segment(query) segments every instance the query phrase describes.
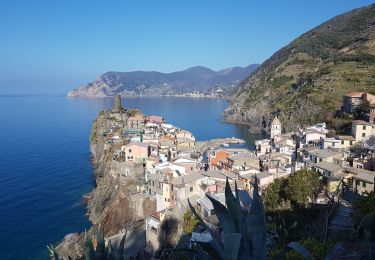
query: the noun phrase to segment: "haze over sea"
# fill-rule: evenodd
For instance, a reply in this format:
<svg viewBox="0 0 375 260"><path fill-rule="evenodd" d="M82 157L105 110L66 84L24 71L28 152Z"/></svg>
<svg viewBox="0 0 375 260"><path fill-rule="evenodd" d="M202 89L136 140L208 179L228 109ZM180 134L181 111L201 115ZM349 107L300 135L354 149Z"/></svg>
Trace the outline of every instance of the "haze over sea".
<svg viewBox="0 0 375 260"><path fill-rule="evenodd" d="M89 136L92 122L101 110L111 108L113 103L113 99L79 99L56 95L20 96L0 96L0 119L2 123L0 132L0 259L48 259L46 244L59 242L67 233L81 231L90 226L86 216L86 207L81 196L93 189L94 182L89 151ZM227 101L220 99L159 97L161 98L123 98L123 106L134 108L139 108L146 114L162 115L170 123L193 132L198 141L222 137L237 137L246 139L248 146L253 145L254 138L261 138L248 133L248 127L218 122L222 119L220 115L227 106Z"/></svg>

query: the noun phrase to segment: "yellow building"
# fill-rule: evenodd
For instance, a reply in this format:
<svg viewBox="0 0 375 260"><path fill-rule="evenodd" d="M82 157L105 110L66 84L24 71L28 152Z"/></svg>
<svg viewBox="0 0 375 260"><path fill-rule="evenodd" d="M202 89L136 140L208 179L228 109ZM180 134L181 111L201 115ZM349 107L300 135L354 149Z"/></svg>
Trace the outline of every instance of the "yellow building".
<svg viewBox="0 0 375 260"><path fill-rule="evenodd" d="M354 137L356 142L359 142L375 133L374 125L370 123L366 122L362 120L354 120L352 126L352 133Z"/></svg>

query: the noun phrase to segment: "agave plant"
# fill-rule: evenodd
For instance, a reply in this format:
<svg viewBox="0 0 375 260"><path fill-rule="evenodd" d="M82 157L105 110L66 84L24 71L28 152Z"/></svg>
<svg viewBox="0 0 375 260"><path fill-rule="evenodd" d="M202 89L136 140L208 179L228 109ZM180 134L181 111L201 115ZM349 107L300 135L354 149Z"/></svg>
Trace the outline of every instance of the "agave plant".
<svg viewBox="0 0 375 260"><path fill-rule="evenodd" d="M96 249L94 249L93 242L90 236L85 235L86 242L85 243L85 260L123 260L127 258L127 257L124 253L124 246L127 234L127 230L125 233L120 242L119 247L115 250L114 250L110 240L108 243L108 247L105 246L105 241L103 228L99 225L99 229L98 229Z"/></svg>
<svg viewBox="0 0 375 260"><path fill-rule="evenodd" d="M227 207L222 204L208 194L206 195L212 203L216 214L222 228L222 234L220 235L209 227L197 213L188 199L189 207L201 224L208 229L213 239L211 240L209 245L203 245L203 248L207 248L206 252L215 258L230 260L240 259L267 259L267 231L265 213L263 202L259 192L258 179L255 175L253 186L253 200L251 206L250 211L246 211L241 208L238 192L237 184L235 181L235 196L231 190L227 177L225 191L225 195ZM287 246L298 252L306 259L311 259L310 253L300 244L296 242L292 242Z"/></svg>
<svg viewBox="0 0 375 260"><path fill-rule="evenodd" d="M84 249L85 254L84 259L87 260L124 260L128 258L124 252L124 246L127 235L127 229L119 244L119 247L115 250L114 250L110 240L108 242L108 247L106 247L104 233L103 228L99 225L96 241L96 249L94 246L92 238L85 232L85 251ZM63 260L59 256L55 249L52 245L47 246L49 251L51 259L56 260ZM68 257L69 260L72 258Z"/></svg>
<svg viewBox="0 0 375 260"><path fill-rule="evenodd" d="M216 214L218 218L223 231L221 235L211 229L201 218L194 209L189 201L188 201L190 209L203 226L205 226L210 232L213 239L212 240L209 245L211 252L215 252L216 256L222 259L266 259L266 224L264 210L262 200L259 194L258 181L255 177L253 196L253 201L249 212L244 211L241 207L238 192L237 184L235 181L235 196L232 192L227 178L226 182L225 193L227 207L226 207L208 194L206 195L212 203ZM249 234L251 238L249 240Z"/></svg>

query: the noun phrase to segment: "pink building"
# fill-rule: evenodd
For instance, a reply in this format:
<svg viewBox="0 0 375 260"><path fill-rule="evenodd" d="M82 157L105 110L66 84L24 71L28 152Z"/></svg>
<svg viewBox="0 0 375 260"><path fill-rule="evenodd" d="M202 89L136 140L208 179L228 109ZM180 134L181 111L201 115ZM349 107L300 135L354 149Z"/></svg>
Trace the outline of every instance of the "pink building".
<svg viewBox="0 0 375 260"><path fill-rule="evenodd" d="M148 158L150 151L149 146L147 143L137 142L132 142L122 148L123 149L125 153L125 157L126 161L142 162L144 159Z"/></svg>
<svg viewBox="0 0 375 260"><path fill-rule="evenodd" d="M148 116L147 118L147 122L151 123L160 124L164 123L165 121L163 117L159 116Z"/></svg>

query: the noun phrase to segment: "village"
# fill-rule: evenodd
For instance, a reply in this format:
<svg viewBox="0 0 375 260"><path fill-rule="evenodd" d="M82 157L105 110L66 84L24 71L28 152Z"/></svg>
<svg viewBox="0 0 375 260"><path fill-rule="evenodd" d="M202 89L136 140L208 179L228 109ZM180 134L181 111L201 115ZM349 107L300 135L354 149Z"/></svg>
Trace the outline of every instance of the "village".
<svg viewBox="0 0 375 260"><path fill-rule="evenodd" d="M219 223L211 202L207 197L207 193L225 206L224 188L227 180L232 187L236 181L239 189L239 196L242 209L251 208L253 182L256 175L261 193L276 179L285 178L300 170L311 170L327 180L327 184L313 203L327 205L333 201L338 201L344 192L350 192L358 196L365 196L374 189L375 169L375 160L371 152L375 147L374 128L375 108L371 109L369 114L365 115L365 120L352 120L351 134L337 136L324 122L301 128L296 132L284 133L282 123L277 116L272 120L269 138L255 141L255 149L247 149L239 139L225 139L229 142L198 142L192 133L167 123L163 117L153 115L146 116L137 111L130 111L122 108L120 96L116 96L113 110L105 111L112 120L105 132L100 133L106 140L105 144L107 148L118 144L110 159L116 162L118 167L110 171L114 178L129 178L133 176L136 168L141 180L134 189L134 193L152 200L155 206L152 212L145 220L144 226L146 234L146 246L151 252L158 248L158 234L160 225L166 216L172 215L183 222L184 215L189 209L189 201L204 221L213 227L218 227ZM365 101L375 106L375 96L367 93L349 93L343 97L342 113L352 113ZM209 232L197 227L191 234L191 240L207 242L212 239Z"/></svg>

